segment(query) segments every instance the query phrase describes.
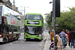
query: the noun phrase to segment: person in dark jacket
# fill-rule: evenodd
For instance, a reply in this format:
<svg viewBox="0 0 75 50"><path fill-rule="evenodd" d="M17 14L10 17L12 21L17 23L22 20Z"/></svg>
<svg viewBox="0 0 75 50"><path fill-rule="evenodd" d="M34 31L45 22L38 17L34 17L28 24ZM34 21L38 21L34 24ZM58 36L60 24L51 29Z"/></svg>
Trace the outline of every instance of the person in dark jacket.
<svg viewBox="0 0 75 50"><path fill-rule="evenodd" d="M72 28L71 31L69 34L69 35L71 39L71 49L73 45L74 48L75 46L75 32Z"/></svg>

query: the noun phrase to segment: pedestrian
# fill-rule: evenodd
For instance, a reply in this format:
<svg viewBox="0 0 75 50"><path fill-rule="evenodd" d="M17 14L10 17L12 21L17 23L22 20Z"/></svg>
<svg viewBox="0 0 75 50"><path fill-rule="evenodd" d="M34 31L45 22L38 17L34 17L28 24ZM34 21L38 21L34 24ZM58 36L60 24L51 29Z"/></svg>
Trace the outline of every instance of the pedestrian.
<svg viewBox="0 0 75 50"><path fill-rule="evenodd" d="M69 35L69 32L66 28L66 31L68 39L68 45L70 46L71 39Z"/></svg>
<svg viewBox="0 0 75 50"><path fill-rule="evenodd" d="M49 49L53 48L54 46L54 30L53 28L51 34L50 32L51 43ZM55 46L57 46L57 41L55 37ZM57 50L57 48L55 49Z"/></svg>
<svg viewBox="0 0 75 50"><path fill-rule="evenodd" d="M74 29L71 29L71 33L70 31L69 35L71 39L71 47L72 49L72 45L75 49L75 44L74 46L75 42L75 34Z"/></svg>
<svg viewBox="0 0 75 50"><path fill-rule="evenodd" d="M61 50L62 46L63 48L62 40L58 34L56 34L55 37L55 39L57 50Z"/></svg>
<svg viewBox="0 0 75 50"><path fill-rule="evenodd" d="M65 48L67 45L68 41L67 32L65 35Z"/></svg>
<svg viewBox="0 0 75 50"><path fill-rule="evenodd" d="M55 33L58 34L58 31L56 29Z"/></svg>
<svg viewBox="0 0 75 50"><path fill-rule="evenodd" d="M66 40L65 36L66 38L66 32L65 34L64 29L62 29L59 35L62 40L63 46L63 50L65 47L65 42L66 44L65 38Z"/></svg>
<svg viewBox="0 0 75 50"><path fill-rule="evenodd" d="M48 32L50 35L50 30Z"/></svg>
<svg viewBox="0 0 75 50"><path fill-rule="evenodd" d="M52 28L52 32L50 34L51 42L55 41L54 40L54 30Z"/></svg>

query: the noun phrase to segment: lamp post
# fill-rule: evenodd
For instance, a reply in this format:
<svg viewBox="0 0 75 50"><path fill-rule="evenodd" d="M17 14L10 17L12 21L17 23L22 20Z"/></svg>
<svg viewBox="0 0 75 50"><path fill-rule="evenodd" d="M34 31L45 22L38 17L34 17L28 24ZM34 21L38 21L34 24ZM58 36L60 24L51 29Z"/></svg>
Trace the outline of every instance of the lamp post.
<svg viewBox="0 0 75 50"><path fill-rule="evenodd" d="M53 2L50 2L50 4L53 3L52 8L52 15L51 13L52 17L52 28L54 31L54 50L56 50L55 41L55 18L56 20L55 15L55 0L51 1Z"/></svg>
<svg viewBox="0 0 75 50"><path fill-rule="evenodd" d="M30 8L28 7L23 7L25 9L19 11L23 11L24 13L24 21L25 19L25 12L26 12L25 8ZM22 6L20 6L21 7L22 9Z"/></svg>
<svg viewBox="0 0 75 50"><path fill-rule="evenodd" d="M25 18L25 6L24 8L24 20Z"/></svg>
<svg viewBox="0 0 75 50"><path fill-rule="evenodd" d="M15 10L15 0L13 0L13 10Z"/></svg>
<svg viewBox="0 0 75 50"><path fill-rule="evenodd" d="M53 7L52 7L52 10L51 13L50 13L51 15L50 15L51 17L50 33L51 33L51 31L52 31L53 27L52 27L52 20L53 20ZM52 4L53 3L53 1L50 1L49 4ZM52 6L54 6L52 5Z"/></svg>
<svg viewBox="0 0 75 50"><path fill-rule="evenodd" d="M26 12L25 8L30 8L28 7L23 7L24 8L23 10L20 10L24 12L24 17L22 18L21 16L21 19L23 19L24 23L22 23L24 28L25 20L25 12ZM20 5L21 9L22 7L22 5L21 7ZM22 14L21 13L21 15L22 15ZM21 28L22 28L22 27L21 26ZM25 28L24 29L25 31Z"/></svg>
<svg viewBox="0 0 75 50"><path fill-rule="evenodd" d="M55 0L53 0L53 18L52 23L54 31L54 50L56 50L55 41L55 22L56 22L55 18L56 20L55 15Z"/></svg>

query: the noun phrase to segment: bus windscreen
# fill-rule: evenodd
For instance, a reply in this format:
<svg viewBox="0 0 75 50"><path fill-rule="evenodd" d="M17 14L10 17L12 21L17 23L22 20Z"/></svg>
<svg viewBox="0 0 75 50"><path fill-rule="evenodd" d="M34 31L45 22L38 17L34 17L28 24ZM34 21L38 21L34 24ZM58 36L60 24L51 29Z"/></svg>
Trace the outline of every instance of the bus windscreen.
<svg viewBox="0 0 75 50"><path fill-rule="evenodd" d="M42 32L42 27L40 27L34 26L36 27L32 26L34 27L29 26L25 26L25 32L26 32L30 34L41 34Z"/></svg>
<svg viewBox="0 0 75 50"><path fill-rule="evenodd" d="M26 15L26 18L24 19L29 20L41 20L41 15Z"/></svg>

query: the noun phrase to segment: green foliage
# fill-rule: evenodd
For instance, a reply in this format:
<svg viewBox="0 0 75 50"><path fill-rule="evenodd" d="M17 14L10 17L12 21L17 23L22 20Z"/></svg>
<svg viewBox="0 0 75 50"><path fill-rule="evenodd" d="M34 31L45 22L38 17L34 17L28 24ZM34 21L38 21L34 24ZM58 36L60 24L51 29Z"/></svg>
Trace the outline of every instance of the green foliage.
<svg viewBox="0 0 75 50"><path fill-rule="evenodd" d="M47 23L47 27L50 28L51 22L51 14L49 13L47 13L45 14L46 18L45 19Z"/></svg>
<svg viewBox="0 0 75 50"><path fill-rule="evenodd" d="M64 12L64 11L60 13L61 16L60 17L56 17L56 24L60 25L59 26L58 28L57 26L57 30L64 29L69 29L70 31L71 28L75 29L75 7L69 8L70 11L68 11ZM51 20L50 13L47 13L46 16L46 21L49 27L51 24Z"/></svg>

